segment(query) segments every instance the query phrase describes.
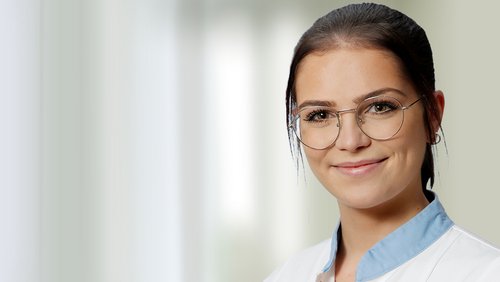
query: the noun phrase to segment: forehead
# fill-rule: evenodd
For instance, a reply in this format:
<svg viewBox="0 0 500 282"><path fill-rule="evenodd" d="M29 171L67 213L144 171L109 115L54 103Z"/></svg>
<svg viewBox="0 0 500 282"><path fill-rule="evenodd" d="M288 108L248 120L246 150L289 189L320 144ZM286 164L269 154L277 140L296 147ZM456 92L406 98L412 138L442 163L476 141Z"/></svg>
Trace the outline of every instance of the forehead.
<svg viewBox="0 0 500 282"><path fill-rule="evenodd" d="M383 88L393 88L409 94L414 92L411 84L404 75L400 61L391 52L378 49L345 48L341 49L335 49L320 53L313 53L306 56L301 62L298 68L296 76L295 86L297 102L299 104L306 100L317 100L332 101L336 103L348 103L365 94Z"/></svg>

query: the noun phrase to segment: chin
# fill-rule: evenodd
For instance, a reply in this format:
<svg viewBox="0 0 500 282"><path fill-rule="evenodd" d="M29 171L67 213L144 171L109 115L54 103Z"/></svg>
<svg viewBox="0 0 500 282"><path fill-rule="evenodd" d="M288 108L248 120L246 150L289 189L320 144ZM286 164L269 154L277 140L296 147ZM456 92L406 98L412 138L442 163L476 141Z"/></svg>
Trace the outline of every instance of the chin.
<svg viewBox="0 0 500 282"><path fill-rule="evenodd" d="M353 187L348 188L348 191L345 190L340 192L329 190L337 200L338 204L347 207L357 209L368 209L376 207L388 202L395 197L398 193L390 193L387 191L382 191L377 189L370 185L370 187L364 188L359 186L355 188Z"/></svg>
<svg viewBox="0 0 500 282"><path fill-rule="evenodd" d="M340 207L341 206L348 207L354 209L368 209L373 208L385 202L377 199L370 198L348 197L336 197L337 201Z"/></svg>
<svg viewBox="0 0 500 282"><path fill-rule="evenodd" d="M343 206L348 207L352 209L359 209L359 210L376 208L376 207L381 205L385 202L383 201L373 201L369 200L363 201L344 201L338 200L338 204Z"/></svg>

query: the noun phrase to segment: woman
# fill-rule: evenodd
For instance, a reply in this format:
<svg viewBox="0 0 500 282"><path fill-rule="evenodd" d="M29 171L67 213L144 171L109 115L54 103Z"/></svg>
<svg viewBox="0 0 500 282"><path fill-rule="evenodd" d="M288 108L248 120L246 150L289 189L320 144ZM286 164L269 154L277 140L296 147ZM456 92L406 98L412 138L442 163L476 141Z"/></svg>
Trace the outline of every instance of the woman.
<svg viewBox="0 0 500 282"><path fill-rule="evenodd" d="M404 14L382 5L370 4L355 4L338 9L317 20L302 37L296 47L291 66L287 92L287 120L292 147L300 158L301 145L312 171L328 191L337 199L340 212L340 224L331 239L309 249L291 259L267 278L266 282L288 281L500 281L500 250L476 238L455 225L448 217L435 194L425 188L433 186L434 172L432 146L440 141L438 133L445 103L443 93L435 89L434 69L431 49L424 30Z"/></svg>

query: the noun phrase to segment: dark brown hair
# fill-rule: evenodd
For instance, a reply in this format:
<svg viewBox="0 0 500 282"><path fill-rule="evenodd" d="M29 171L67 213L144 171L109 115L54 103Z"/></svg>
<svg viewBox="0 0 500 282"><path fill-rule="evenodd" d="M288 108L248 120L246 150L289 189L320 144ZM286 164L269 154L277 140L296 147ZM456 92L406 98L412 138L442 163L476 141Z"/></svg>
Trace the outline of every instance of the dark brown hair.
<svg viewBox="0 0 500 282"><path fill-rule="evenodd" d="M435 81L432 51L425 31L412 19L400 12L383 5L370 3L353 4L332 11L319 19L303 34L295 48L290 70L286 93L286 100L288 135L292 152L297 160L301 159L300 144L290 125L293 119L292 111L296 106L295 76L300 63L306 56L314 52L321 52L337 48L348 47L375 48L391 52L401 63L403 73L413 85L418 94L423 97L422 101L425 109L424 114L424 121L430 141L427 145L424 160L421 170L422 187L425 191L428 181L431 188L434 183L434 162L431 144L435 143L436 121L440 121L438 106L433 94L435 90Z"/></svg>

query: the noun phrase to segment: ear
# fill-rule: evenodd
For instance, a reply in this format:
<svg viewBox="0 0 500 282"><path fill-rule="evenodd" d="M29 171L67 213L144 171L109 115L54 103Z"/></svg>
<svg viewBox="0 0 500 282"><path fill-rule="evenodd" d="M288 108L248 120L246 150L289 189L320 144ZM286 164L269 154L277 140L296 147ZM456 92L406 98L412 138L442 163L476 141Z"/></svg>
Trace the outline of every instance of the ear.
<svg viewBox="0 0 500 282"><path fill-rule="evenodd" d="M437 133L440 128L443 115L444 111L445 101L443 92L439 90L438 90L433 93L433 97L435 100L437 107L437 116L433 118L432 123L433 133Z"/></svg>

